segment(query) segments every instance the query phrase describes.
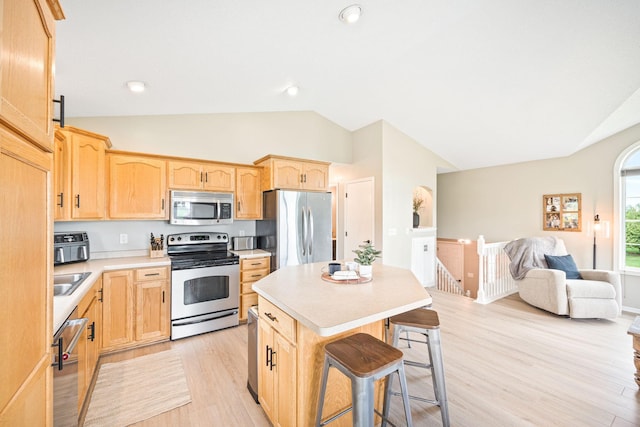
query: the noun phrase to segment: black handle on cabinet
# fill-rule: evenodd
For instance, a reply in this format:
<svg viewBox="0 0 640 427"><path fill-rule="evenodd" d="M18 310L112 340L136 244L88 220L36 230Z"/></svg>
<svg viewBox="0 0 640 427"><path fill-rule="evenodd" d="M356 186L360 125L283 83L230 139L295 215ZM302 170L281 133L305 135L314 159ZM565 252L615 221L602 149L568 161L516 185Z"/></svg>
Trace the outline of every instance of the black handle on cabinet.
<svg viewBox="0 0 640 427"><path fill-rule="evenodd" d="M208 183L208 172L205 172L204 175L204 182L207 183Z"/></svg>
<svg viewBox="0 0 640 427"><path fill-rule="evenodd" d="M277 322L277 317L273 316L271 313L267 312L266 311L265 315L268 319L274 322Z"/></svg>
<svg viewBox="0 0 640 427"><path fill-rule="evenodd" d="M60 104L60 117L59 119L53 118L52 121L60 123L60 128L64 128L64 117L65 103L65 99L64 95L60 95L60 99L56 100L55 98L52 102L56 103Z"/></svg>
<svg viewBox="0 0 640 427"><path fill-rule="evenodd" d="M161 210L163 210L164 212L165 208L165 200L163 197L161 204L162 208L161 206Z"/></svg>
<svg viewBox="0 0 640 427"><path fill-rule="evenodd" d="M162 302L164 305L165 301L165 292L163 289L162 294Z"/></svg>
<svg viewBox="0 0 640 427"><path fill-rule="evenodd" d="M58 361L56 365L54 362L53 366L57 366L58 370L63 370L63 357L64 353L63 346L63 337L59 337L57 343L58 344L52 344L52 346L57 346L58 348Z"/></svg>
<svg viewBox="0 0 640 427"><path fill-rule="evenodd" d="M103 302L103 288L99 288L101 289L98 291L100 293L100 297L98 299L99 302Z"/></svg>
<svg viewBox="0 0 640 427"><path fill-rule="evenodd" d="M145 277L158 276L161 274L158 272L156 273L148 273L144 274Z"/></svg>
<svg viewBox="0 0 640 427"><path fill-rule="evenodd" d="M79 208L80 208L80 194L77 194L76 197L76 207Z"/></svg>
<svg viewBox="0 0 640 427"><path fill-rule="evenodd" d="M274 367L278 366L276 365L278 364L274 363L274 358L277 354L278 353L272 350L271 359L270 367L270 371L272 371Z"/></svg>
<svg viewBox="0 0 640 427"><path fill-rule="evenodd" d="M270 354L271 350L269 346L267 344L266 349L266 366L269 366L271 361L270 358Z"/></svg>
<svg viewBox="0 0 640 427"><path fill-rule="evenodd" d="M89 340L93 342L95 338L95 321L89 325L89 328L91 332L88 338Z"/></svg>
<svg viewBox="0 0 640 427"><path fill-rule="evenodd" d="M59 193L58 195L59 199L59 203L58 205L59 207L63 207L64 205L64 193Z"/></svg>

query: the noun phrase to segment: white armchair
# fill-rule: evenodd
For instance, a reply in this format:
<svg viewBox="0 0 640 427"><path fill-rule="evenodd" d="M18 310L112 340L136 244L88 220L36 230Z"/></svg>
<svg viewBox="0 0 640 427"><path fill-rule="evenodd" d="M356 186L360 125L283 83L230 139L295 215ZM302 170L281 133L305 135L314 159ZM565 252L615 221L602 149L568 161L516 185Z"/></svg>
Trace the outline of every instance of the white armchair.
<svg viewBox="0 0 640 427"><path fill-rule="evenodd" d="M613 271L595 270L578 270L583 279L567 279L565 271L554 269L549 269L545 259L545 255L567 255L563 241L552 236L545 238L531 238L514 240L505 246L505 251L511 260L510 269L517 283L520 297L526 302L534 306L559 315L567 315L572 318L617 318L621 313L621 288L619 274ZM575 273L574 268L569 269Z"/></svg>

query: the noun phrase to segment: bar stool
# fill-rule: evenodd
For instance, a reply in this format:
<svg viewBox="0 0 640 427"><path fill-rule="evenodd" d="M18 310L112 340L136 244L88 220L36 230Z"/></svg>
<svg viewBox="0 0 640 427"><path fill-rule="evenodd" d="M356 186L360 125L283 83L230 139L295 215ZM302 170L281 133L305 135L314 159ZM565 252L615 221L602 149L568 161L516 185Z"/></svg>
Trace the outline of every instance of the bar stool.
<svg viewBox="0 0 640 427"><path fill-rule="evenodd" d="M435 400L410 395L409 398L439 406L444 427L450 426L445 384L443 360L441 346L439 317L436 311L422 308L418 308L389 318L389 323L393 328L393 346L397 348L400 339L427 344L429 356L429 363L404 360L405 365L423 368L431 370ZM409 339L408 332L416 332L424 335L427 341L422 341ZM391 394L398 395L400 394L391 390L392 378L390 377L387 384L385 402L389 399ZM399 338L402 332L407 333L407 338ZM386 425L383 417L382 427ZM387 412L383 412L384 417L388 416ZM388 411L388 404L383 410Z"/></svg>
<svg viewBox="0 0 640 427"><path fill-rule="evenodd" d="M360 427L370 427L374 425L374 412L383 417L375 408L374 401L374 382L387 376L391 378L393 373L397 372L399 377L404 406L406 421L408 426L412 426L411 415L406 381L402 359L403 355L401 351L370 335L362 333L358 333L330 343L325 346L324 364L315 427L321 427L335 420L353 409L353 426ZM332 366L337 369L351 380L352 396L352 406L327 419L322 422L322 414L329 370ZM385 392L385 406L382 412L388 412L386 405L388 400Z"/></svg>

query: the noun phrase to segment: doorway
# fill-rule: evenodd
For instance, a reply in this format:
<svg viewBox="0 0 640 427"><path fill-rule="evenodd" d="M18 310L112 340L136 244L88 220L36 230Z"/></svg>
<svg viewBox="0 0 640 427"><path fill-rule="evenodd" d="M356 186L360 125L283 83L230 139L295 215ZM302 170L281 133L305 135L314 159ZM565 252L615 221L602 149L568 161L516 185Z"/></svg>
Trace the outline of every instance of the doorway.
<svg viewBox="0 0 640 427"><path fill-rule="evenodd" d="M352 251L365 241L369 241L375 245L375 222L374 177L362 179L344 183L344 238L343 250L344 258L347 259L352 256Z"/></svg>

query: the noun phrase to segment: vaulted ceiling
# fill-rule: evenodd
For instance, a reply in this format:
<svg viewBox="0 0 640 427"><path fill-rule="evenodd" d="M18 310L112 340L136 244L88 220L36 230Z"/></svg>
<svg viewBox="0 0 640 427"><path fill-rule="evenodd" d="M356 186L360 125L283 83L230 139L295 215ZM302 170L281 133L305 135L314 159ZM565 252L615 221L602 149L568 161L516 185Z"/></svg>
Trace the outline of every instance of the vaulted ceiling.
<svg viewBox="0 0 640 427"><path fill-rule="evenodd" d="M56 93L66 95L68 117L288 111L313 111L352 131L382 118L458 168L467 169L568 155L640 121L640 0L470 0L448 1L424 0L361 0L362 14L360 21L349 26L338 19L339 12L352 0L60 0L67 19L57 24ZM143 80L148 88L143 94L133 94L127 90L126 81ZM283 91L292 84L299 86L298 96L290 97Z"/></svg>

